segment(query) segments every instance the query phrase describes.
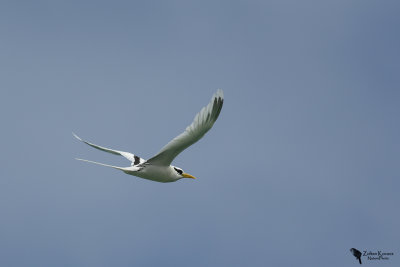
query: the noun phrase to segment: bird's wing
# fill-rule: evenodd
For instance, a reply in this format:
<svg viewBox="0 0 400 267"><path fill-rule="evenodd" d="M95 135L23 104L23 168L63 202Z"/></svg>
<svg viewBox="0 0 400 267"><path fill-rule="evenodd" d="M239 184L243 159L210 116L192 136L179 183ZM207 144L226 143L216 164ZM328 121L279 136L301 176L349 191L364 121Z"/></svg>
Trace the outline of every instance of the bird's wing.
<svg viewBox="0 0 400 267"><path fill-rule="evenodd" d="M165 146L153 157L147 161L151 164L158 165L169 166L175 157L184 150L188 147L196 142L200 139L210 130L217 119L219 115L223 105L223 91L219 88L213 96L209 104L200 111L195 117L191 125L188 126L184 132L176 137L172 140Z"/></svg>
<svg viewBox="0 0 400 267"><path fill-rule="evenodd" d="M131 153L122 151L115 150L99 146L88 142L82 139L74 133L73 134L74 137L90 146L100 150L106 152L116 155L120 155L124 157L133 163L132 165L136 165L145 162L145 160Z"/></svg>

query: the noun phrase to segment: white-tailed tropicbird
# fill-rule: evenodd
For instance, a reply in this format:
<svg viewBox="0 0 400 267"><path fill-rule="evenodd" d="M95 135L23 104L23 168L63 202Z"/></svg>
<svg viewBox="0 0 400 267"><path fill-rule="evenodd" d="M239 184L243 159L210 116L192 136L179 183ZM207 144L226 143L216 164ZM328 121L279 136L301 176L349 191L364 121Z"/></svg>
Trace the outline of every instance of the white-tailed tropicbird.
<svg viewBox="0 0 400 267"><path fill-rule="evenodd" d="M88 162L120 170L127 174L159 182L173 182L183 178L190 178L195 179L195 177L186 173L180 168L170 165L174 158L185 149L199 140L210 130L217 119L223 106L223 91L219 88L207 106L202 108L200 112L195 117L191 125L188 126L185 131L173 139L166 145L154 156L148 160L145 160L131 153L111 149L99 146L88 142L73 134L77 139L97 149L113 154L122 156L132 162L130 167L119 167L77 158L79 160Z"/></svg>

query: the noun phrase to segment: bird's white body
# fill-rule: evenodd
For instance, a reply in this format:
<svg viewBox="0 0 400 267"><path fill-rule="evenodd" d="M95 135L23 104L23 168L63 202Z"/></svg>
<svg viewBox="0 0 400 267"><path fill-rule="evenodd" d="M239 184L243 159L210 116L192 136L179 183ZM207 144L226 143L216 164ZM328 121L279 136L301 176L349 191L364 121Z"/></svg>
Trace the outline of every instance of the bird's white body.
<svg viewBox="0 0 400 267"><path fill-rule="evenodd" d="M181 176L177 175L175 170L174 170L172 166L161 166L153 165L149 168L144 168L140 171L132 171L130 170L124 171L125 173L136 176L146 179L159 182L173 182L178 180L182 178Z"/></svg>
<svg viewBox="0 0 400 267"><path fill-rule="evenodd" d="M197 114L192 124L188 126L184 132L171 141L158 153L149 160L145 160L131 153L107 148L96 145L83 140L75 134L73 134L77 139L97 149L113 154L122 156L131 161L131 166L127 167L119 167L82 159L77 159L79 160L89 162L108 167L120 170L128 174L154 181L161 182L173 182L183 178L196 178L188 174L183 172L183 170L170 164L177 155L185 149L202 138L207 131L212 127L219 115L223 104L223 92L219 89L213 96L210 103Z"/></svg>

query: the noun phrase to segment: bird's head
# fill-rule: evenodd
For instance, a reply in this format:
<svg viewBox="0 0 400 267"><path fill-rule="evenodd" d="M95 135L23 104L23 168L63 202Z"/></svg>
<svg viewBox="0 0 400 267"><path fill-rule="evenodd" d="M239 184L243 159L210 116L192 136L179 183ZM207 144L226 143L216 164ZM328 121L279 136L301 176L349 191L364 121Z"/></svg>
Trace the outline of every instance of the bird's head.
<svg viewBox="0 0 400 267"><path fill-rule="evenodd" d="M175 175L176 173L177 179L186 178L196 179L195 177L187 173L186 173L180 168L173 166L171 167L173 168Z"/></svg>

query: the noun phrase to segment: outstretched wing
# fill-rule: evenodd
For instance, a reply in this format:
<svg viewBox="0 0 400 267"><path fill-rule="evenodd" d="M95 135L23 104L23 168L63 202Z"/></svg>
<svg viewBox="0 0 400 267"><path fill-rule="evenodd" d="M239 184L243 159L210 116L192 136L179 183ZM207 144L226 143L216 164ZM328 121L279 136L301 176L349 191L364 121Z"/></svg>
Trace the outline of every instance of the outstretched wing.
<svg viewBox="0 0 400 267"><path fill-rule="evenodd" d="M162 148L160 152L153 157L147 161L151 164L167 166L170 165L174 158L185 149L196 142L200 139L210 130L217 119L219 115L223 105L223 91L219 88L213 96L209 104L200 111L195 117L191 125L187 127L183 133L179 135Z"/></svg>
<svg viewBox="0 0 400 267"><path fill-rule="evenodd" d="M74 133L72 133L74 137L90 146L100 150L106 152L116 155L120 155L132 162L132 165L136 165L145 162L145 160L131 153L122 151L115 150L99 146L88 142L82 139Z"/></svg>

